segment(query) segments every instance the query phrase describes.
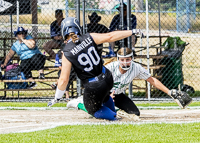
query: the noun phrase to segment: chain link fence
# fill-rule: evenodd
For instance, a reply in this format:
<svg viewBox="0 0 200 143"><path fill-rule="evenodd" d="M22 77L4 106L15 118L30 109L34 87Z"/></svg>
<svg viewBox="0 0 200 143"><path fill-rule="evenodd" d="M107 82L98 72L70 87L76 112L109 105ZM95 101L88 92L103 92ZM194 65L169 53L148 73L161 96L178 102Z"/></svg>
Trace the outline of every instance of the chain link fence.
<svg viewBox="0 0 200 143"><path fill-rule="evenodd" d="M21 66L23 60L27 60L27 58L22 59L22 51L18 52L18 47L13 48L17 41L14 32L19 32L18 26L28 30L27 36L29 35L35 40L39 53L45 57L45 61L37 57L34 63L30 61L26 64L32 64L31 66L27 65L22 67L32 72L32 76L24 75L24 77L20 74L21 82L17 82L5 77L7 68L0 68L4 79L0 82L0 92L1 100L25 100L23 99L43 101L54 97L55 89L58 78L58 73L60 64L58 55L56 55L62 47L64 42L59 31L60 19L67 17L77 17L80 21L84 32L108 33L106 32L122 29L127 29L127 9L125 10L127 2L128 1L124 0L124 22L121 26L119 22L122 18L120 14L120 2L116 0L89 0L85 1L69 0L33 0L29 1L25 0L12 1L0 0L0 19L0 59L3 65L5 60L7 65L11 63L11 69L16 68L12 65L17 62ZM200 81L199 68L199 44L200 37L199 32L200 0L178 0L174 1L160 0L148 0L148 4L146 7L146 1L140 0L131 0L130 28L134 28L141 29L145 36L145 38L136 37L131 39L130 47L133 48L136 54L134 61L140 64L147 69L149 63L149 70L152 76L160 80L164 85L170 89L179 89L188 92L194 99L199 100ZM143 80L135 79L130 87L126 92L133 100L168 100L169 96L152 86L148 86L147 82ZM121 46L120 42L113 44L109 43L105 43L98 46L102 51L103 56L110 54L110 47L114 47L115 54ZM73 73L70 81L69 96L77 96L77 89L83 88L76 82L76 75ZM36 83L37 87L17 89L10 88L9 85L18 83L18 87L26 82L29 87L32 82ZM11 62L7 62L6 56L10 54L10 50L13 50L15 54L10 55ZM41 66L44 72L39 70L37 65L41 65L43 62L45 67ZM124 45L128 46L128 40L124 40ZM104 58L105 62L110 58ZM147 44L149 48L149 53L147 50ZM148 7L148 13L145 11ZM149 55L149 61L146 56ZM146 26L148 21L148 29ZM55 26L58 30L54 30ZM149 38L145 35L149 34Z"/></svg>

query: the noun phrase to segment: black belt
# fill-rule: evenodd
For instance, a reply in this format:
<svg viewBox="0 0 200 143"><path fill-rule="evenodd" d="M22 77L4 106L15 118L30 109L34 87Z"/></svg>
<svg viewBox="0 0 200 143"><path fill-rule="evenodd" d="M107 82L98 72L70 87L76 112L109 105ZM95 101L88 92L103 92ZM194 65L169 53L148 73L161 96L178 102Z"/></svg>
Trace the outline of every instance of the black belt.
<svg viewBox="0 0 200 143"><path fill-rule="evenodd" d="M88 79L89 84L90 82L99 81L99 80L104 78L105 76L106 75L102 75L105 74L106 73L106 69L103 65L102 70L102 72L104 74L99 74L101 75L91 78Z"/></svg>

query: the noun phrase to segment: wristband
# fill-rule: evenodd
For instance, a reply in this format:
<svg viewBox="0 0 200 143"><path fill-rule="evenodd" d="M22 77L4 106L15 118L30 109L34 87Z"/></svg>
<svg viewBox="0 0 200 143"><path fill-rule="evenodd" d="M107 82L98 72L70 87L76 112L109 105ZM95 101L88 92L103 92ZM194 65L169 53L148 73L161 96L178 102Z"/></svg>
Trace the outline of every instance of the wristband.
<svg viewBox="0 0 200 143"><path fill-rule="evenodd" d="M171 90L169 90L168 93L169 96L171 96Z"/></svg>
<svg viewBox="0 0 200 143"><path fill-rule="evenodd" d="M55 99L61 99L63 96L65 92L65 90L63 91L61 90L57 87L55 95Z"/></svg>
<svg viewBox="0 0 200 143"><path fill-rule="evenodd" d="M136 33L136 29L132 29L132 35L135 35Z"/></svg>
<svg viewBox="0 0 200 143"><path fill-rule="evenodd" d="M137 29L132 29L132 35L136 33L137 33L136 30Z"/></svg>

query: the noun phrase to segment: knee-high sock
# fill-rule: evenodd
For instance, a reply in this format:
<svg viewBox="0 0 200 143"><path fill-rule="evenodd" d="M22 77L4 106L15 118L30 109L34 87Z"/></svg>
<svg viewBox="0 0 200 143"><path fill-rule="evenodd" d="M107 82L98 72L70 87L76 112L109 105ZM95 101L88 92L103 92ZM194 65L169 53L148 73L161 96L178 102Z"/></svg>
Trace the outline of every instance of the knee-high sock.
<svg viewBox="0 0 200 143"><path fill-rule="evenodd" d="M99 108L99 110L95 112L94 117L102 119L112 120L116 120L115 115L116 117L116 113L114 112L109 108L105 106L102 106L100 110Z"/></svg>
<svg viewBox="0 0 200 143"><path fill-rule="evenodd" d="M88 113L88 112L85 107L83 103L79 103L78 105L78 109L80 109Z"/></svg>
<svg viewBox="0 0 200 143"><path fill-rule="evenodd" d="M113 100L111 96L109 96L109 100L102 104L109 108L114 112L116 112L115 107Z"/></svg>

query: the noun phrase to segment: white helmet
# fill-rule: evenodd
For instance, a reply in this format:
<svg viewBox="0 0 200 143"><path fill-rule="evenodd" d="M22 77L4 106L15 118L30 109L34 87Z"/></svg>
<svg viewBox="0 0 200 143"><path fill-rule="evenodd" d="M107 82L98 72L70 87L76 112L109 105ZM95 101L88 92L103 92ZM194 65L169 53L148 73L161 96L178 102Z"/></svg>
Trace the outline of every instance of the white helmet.
<svg viewBox="0 0 200 143"><path fill-rule="evenodd" d="M133 60L133 52L129 53L131 52L127 53L127 51L132 51L132 50L128 48L122 48L124 47L120 48L120 49L117 53L117 59L121 68L124 70L128 70L131 66L133 64L130 64L130 67L128 64L132 62ZM123 62L118 59L121 58L126 58L127 57L132 57L132 60L128 62ZM120 51L124 50L123 51L123 52Z"/></svg>

